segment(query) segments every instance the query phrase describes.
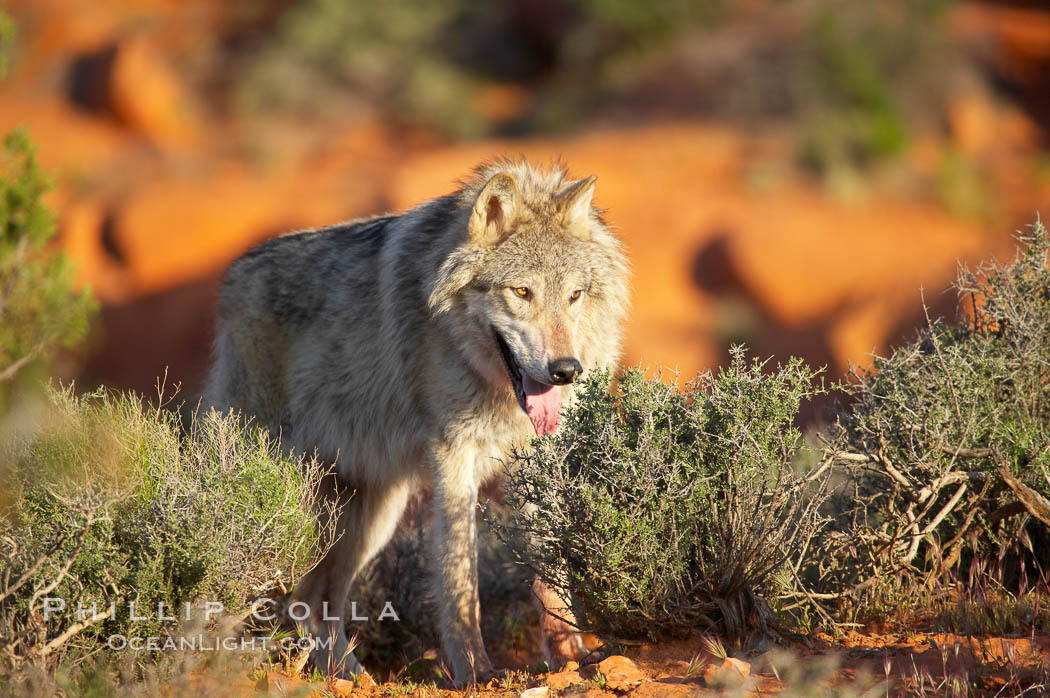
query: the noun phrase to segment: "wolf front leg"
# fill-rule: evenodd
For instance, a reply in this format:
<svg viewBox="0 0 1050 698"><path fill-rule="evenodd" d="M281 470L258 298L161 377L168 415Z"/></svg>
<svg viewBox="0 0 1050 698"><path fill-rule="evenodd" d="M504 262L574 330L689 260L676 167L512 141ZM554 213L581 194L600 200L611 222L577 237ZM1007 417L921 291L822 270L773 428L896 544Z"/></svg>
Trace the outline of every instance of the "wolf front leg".
<svg viewBox="0 0 1050 698"><path fill-rule="evenodd" d="M349 644L346 631L346 604L351 581L391 538L404 511L412 490L411 482L399 480L358 489L340 483L333 474L322 480L320 495L341 507L339 517L330 533L336 537L323 558L298 584L292 595L292 601L305 605L308 617L296 623L319 643L310 656L315 668L326 674L344 678L361 673L362 669ZM322 529L333 523L322 519Z"/></svg>
<svg viewBox="0 0 1050 698"><path fill-rule="evenodd" d="M477 576L477 536L476 513L478 482L475 470L476 450L471 448L442 448L436 449L434 460L435 480L435 509L431 560L442 645L456 684L481 683L493 674L493 668L485 649L480 630L480 610Z"/></svg>

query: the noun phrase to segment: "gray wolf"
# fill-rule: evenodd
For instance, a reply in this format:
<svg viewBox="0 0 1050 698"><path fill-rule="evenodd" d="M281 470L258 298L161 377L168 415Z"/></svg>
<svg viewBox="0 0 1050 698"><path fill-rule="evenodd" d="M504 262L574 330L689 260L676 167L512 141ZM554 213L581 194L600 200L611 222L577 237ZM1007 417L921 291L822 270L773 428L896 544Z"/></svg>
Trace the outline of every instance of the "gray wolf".
<svg viewBox="0 0 1050 698"><path fill-rule="evenodd" d="M458 191L405 212L279 236L249 251L231 266L222 284L214 363L204 401L220 410L235 408L265 424L286 445L334 464L325 495L346 502L336 524L341 534L321 562L300 581L291 597L309 606L309 632L336 639L332 651L313 660L328 671L360 672L357 660L347 652L344 613L352 579L389 540L411 496L432 489L435 512L428 549L443 649L457 684L492 673L480 632L476 561L476 509L479 485L496 474L509 447L555 430L574 382L583 372L617 362L628 295L628 266L620 244L592 204L595 177L572 181L559 164L543 170L522 161L503 160L480 166Z"/></svg>

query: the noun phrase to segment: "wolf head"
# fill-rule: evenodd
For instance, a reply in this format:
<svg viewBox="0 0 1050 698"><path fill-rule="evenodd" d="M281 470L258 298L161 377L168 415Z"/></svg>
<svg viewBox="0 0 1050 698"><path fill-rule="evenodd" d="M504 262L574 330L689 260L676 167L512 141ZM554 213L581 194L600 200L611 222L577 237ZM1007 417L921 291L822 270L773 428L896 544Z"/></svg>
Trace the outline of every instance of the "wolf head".
<svg viewBox="0 0 1050 698"><path fill-rule="evenodd" d="M502 163L479 171L479 180L459 194L467 214L462 245L449 256L440 272L429 305L439 315L457 309L473 346L472 356L481 373L505 389L510 387L539 435L553 432L558 426L565 389L591 367L615 362L626 301L626 265L617 242L591 205L596 177L569 181L559 167L542 173L524 163Z"/></svg>

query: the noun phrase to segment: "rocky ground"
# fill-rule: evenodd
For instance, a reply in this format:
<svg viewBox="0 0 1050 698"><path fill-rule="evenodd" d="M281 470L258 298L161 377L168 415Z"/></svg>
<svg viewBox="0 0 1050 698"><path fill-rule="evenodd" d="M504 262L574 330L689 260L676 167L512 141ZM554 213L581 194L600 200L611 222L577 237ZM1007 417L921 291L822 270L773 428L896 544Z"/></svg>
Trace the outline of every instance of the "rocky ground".
<svg viewBox="0 0 1050 698"><path fill-rule="evenodd" d="M742 659L712 655L710 644L702 638L641 646L580 666L573 662L560 671L538 675L520 671L473 690L479 696L526 698L565 697L610 698L627 695L636 698L698 698L703 696L926 695L1019 695L1027 687L1034 696L1048 692L1050 636L1019 638L995 638L920 632L896 634L850 632L839 639L820 634L805 643L797 642L776 650ZM458 691L392 677L384 683L365 675L357 680L306 681L274 670L241 680L246 695L263 687L280 694L301 692L307 695L449 697L463 695Z"/></svg>

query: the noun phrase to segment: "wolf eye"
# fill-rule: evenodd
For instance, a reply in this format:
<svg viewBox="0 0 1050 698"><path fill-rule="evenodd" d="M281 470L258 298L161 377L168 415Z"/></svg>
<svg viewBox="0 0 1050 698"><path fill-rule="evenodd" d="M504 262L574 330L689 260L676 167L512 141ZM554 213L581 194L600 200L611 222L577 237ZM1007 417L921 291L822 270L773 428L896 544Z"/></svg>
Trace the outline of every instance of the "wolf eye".
<svg viewBox="0 0 1050 698"><path fill-rule="evenodd" d="M530 293L528 287L517 287L513 289L516 295L522 298L527 298Z"/></svg>
<svg viewBox="0 0 1050 698"><path fill-rule="evenodd" d="M574 302L578 300L582 295L582 290L578 289L570 293L570 302Z"/></svg>

